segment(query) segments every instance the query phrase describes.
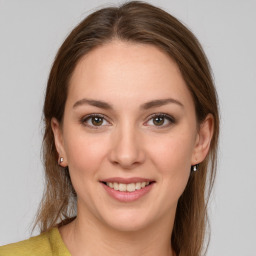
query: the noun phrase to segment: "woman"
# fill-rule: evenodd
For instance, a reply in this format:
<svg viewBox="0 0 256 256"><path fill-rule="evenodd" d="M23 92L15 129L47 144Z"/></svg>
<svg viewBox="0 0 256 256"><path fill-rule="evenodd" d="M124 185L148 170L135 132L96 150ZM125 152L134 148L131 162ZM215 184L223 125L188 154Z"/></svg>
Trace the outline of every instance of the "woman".
<svg viewBox="0 0 256 256"><path fill-rule="evenodd" d="M219 121L217 99L207 59L194 35L177 20L169 14L160 9L141 2L129 2L118 8L105 8L91 14L72 31L59 50L50 73L46 93L44 108L45 123L44 150L45 169L47 185L38 214L36 223L41 229L41 235L18 243L5 246L0 249L0 255L168 255L193 256L202 254L207 222L207 204L215 175Z"/></svg>

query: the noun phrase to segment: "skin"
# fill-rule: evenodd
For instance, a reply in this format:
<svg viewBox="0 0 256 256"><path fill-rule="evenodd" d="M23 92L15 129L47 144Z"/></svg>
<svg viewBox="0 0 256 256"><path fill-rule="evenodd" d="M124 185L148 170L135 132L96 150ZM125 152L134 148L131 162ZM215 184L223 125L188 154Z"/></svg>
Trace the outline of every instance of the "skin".
<svg viewBox="0 0 256 256"><path fill-rule="evenodd" d="M74 221L60 229L61 236L72 255L173 255L170 242L178 199L184 190L190 175L190 166L203 161L208 152L213 131L213 119L210 115L198 126L192 97L175 62L171 58L154 46L130 43L115 40L91 51L79 61L73 73L70 83L62 125L54 117L51 122L58 154L65 159L60 165L69 167L72 183L77 193L77 200L78 210L77 217ZM150 179L155 181L150 192L135 201L126 203L118 201L108 195L99 180L112 177L140 177ZM170 102L160 106L155 106L148 109L141 109L140 106L149 101L168 98L174 99L180 103ZM80 102L84 98L103 101L112 105L113 109L105 109ZM99 126L95 126L95 119L85 119L90 114L100 114L105 117ZM152 114L164 113L172 117L172 122L165 118L159 124Z"/></svg>

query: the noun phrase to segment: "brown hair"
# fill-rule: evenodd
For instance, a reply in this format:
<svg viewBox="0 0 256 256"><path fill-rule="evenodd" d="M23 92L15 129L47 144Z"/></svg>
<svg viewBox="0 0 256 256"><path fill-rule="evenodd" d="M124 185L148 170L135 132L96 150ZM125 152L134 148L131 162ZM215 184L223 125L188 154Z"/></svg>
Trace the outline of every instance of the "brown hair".
<svg viewBox="0 0 256 256"><path fill-rule="evenodd" d="M217 96L207 59L199 43L193 34L175 18L161 9L146 3L136 1L132 1L117 7L104 8L91 14L78 25L68 36L58 51L50 73L45 97L44 112L45 131L43 143L43 152L45 168L46 185L43 197L37 216L35 226L39 225L41 232L45 231L57 225L62 225L68 223L76 217L76 194L71 183L68 169L63 170L57 163L58 155L55 147L53 133L51 127L51 120L54 116L60 123L62 121L70 78L75 67L80 59L94 48L115 39L144 44L152 44L167 53L177 64L192 95L195 105L198 125L204 120L207 114L211 113L214 118L214 132L208 156L199 166L199 170L191 175L184 192L178 202L171 242L176 253L181 256L196 256L202 253L208 220L207 213L207 205L215 177L217 157L217 148L219 129L219 120Z"/></svg>

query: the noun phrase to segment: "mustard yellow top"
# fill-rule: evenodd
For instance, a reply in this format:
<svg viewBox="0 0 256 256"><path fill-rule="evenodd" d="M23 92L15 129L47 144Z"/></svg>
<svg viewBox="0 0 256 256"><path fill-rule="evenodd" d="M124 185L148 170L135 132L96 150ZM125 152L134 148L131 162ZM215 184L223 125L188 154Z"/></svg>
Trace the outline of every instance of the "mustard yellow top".
<svg viewBox="0 0 256 256"><path fill-rule="evenodd" d="M71 256L71 255L67 248L62 240L61 236L57 227L32 238L19 242L6 245L0 247L0 256Z"/></svg>

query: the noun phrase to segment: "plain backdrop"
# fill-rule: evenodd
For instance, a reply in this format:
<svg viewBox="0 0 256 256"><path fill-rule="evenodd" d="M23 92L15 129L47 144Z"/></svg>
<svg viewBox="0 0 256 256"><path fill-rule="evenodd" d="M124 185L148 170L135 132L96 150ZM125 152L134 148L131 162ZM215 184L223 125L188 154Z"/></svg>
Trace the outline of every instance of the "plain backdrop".
<svg viewBox="0 0 256 256"><path fill-rule="evenodd" d="M175 16L188 26L199 39L210 61L219 95L221 115L221 128L219 162L217 178L210 205L210 215L212 235L207 256L256 256L256 99L256 1L244 0L153 0L147 1L164 9ZM42 109L45 88L49 71L57 50L71 29L86 16L97 8L113 4L122 3L122 1L50 0L39 1L31 0L0 0L0 208L0 245L26 239L31 235L31 224L34 218L43 190L43 171L40 153L42 136ZM35 231L33 235L39 234Z"/></svg>

